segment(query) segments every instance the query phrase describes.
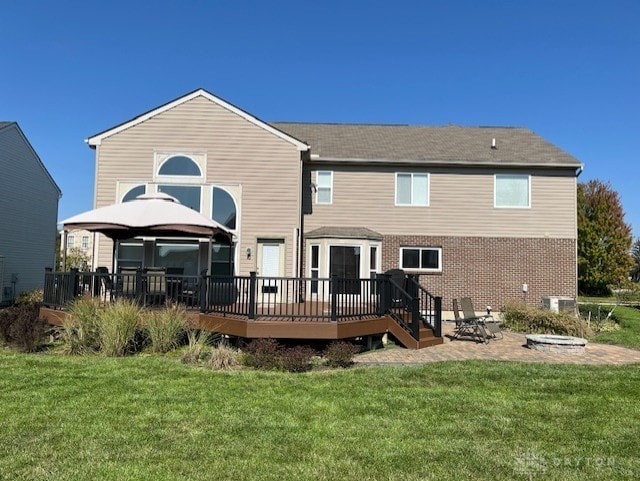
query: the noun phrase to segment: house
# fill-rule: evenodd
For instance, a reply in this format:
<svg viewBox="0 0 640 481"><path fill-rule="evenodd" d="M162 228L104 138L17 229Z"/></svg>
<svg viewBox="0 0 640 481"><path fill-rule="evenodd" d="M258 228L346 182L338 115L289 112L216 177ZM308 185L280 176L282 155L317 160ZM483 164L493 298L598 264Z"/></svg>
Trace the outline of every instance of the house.
<svg viewBox="0 0 640 481"><path fill-rule="evenodd" d="M67 267L72 268L77 268L83 271L88 270L93 263L93 239L95 234L86 230L75 230L68 233L66 244L66 255ZM60 231L60 259L64 259L63 251L65 243L64 240L64 233Z"/></svg>
<svg viewBox="0 0 640 481"><path fill-rule="evenodd" d="M58 203L61 191L45 167L37 154L16 122L0 122L0 194L2 198L2 209L0 235L0 303L9 303L21 293L43 287L43 273L46 268L53 268L55 261L56 230Z"/></svg>
<svg viewBox="0 0 640 481"><path fill-rule="evenodd" d="M419 282L431 293L442 298L445 311L454 297L471 296L477 306L492 306L495 311L512 299L537 304L548 295L577 295L576 250L577 235L576 183L583 166L579 161L526 128L494 127L323 124L266 122L201 88L86 139L95 152L95 208L132 199L141 193L164 192L228 227L234 234L234 246L213 244L211 272L228 273L230 259L236 276L256 272L260 277L327 278L331 276L368 278L397 267L419 277ZM209 244L193 239L134 239L118 244L116 266L112 266L113 243L103 235L96 239L94 267L179 266L185 274L196 275L207 267ZM344 294L358 294L359 287L344 285Z"/></svg>

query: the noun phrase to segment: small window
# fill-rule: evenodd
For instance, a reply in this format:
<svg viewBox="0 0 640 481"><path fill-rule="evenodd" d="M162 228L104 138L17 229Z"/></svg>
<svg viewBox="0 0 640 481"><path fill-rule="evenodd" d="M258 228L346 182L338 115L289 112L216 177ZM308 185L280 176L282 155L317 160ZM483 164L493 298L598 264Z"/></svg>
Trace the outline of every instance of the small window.
<svg viewBox="0 0 640 481"><path fill-rule="evenodd" d="M332 195L333 171L317 171L316 194L316 204L332 204Z"/></svg>
<svg viewBox="0 0 640 481"><path fill-rule="evenodd" d="M400 249L400 266L402 269L417 270L432 272L438 272L442 271L442 249L429 247L428 248L416 247L404 247Z"/></svg>
<svg viewBox="0 0 640 481"><path fill-rule="evenodd" d="M201 177L201 172L199 166L190 158L182 155L176 155L163 162L158 171L158 175L165 176L194 176Z"/></svg>
<svg viewBox="0 0 640 481"><path fill-rule="evenodd" d="M123 196L122 203L131 201L136 199L137 196L145 194L146 190L146 186L144 185L141 185L134 187L131 189Z"/></svg>
<svg viewBox="0 0 640 481"><path fill-rule="evenodd" d="M311 293L316 294L318 293L318 283L317 279L319 278L319 245L311 245L310 273L311 278L315 279L311 281Z"/></svg>
<svg viewBox="0 0 640 481"><path fill-rule="evenodd" d="M518 174L495 174L494 206L498 208L530 208L530 176Z"/></svg>
<svg viewBox="0 0 640 481"><path fill-rule="evenodd" d="M396 205L407 206L429 206L429 174L425 173L396 173Z"/></svg>
<svg viewBox="0 0 640 481"><path fill-rule="evenodd" d="M89 236L82 236L82 237L81 243L82 249L88 249L89 245Z"/></svg>
<svg viewBox="0 0 640 481"><path fill-rule="evenodd" d="M67 239L67 247L70 248L74 248L75 246L75 238L73 235L69 235Z"/></svg>

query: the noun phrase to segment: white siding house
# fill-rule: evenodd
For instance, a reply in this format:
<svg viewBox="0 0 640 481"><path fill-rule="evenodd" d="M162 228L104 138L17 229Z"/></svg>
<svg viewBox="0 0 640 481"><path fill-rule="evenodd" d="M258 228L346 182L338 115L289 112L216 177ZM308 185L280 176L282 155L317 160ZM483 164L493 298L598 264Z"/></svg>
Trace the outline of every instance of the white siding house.
<svg viewBox="0 0 640 481"><path fill-rule="evenodd" d="M58 201L61 195L61 191L51 176L16 122L0 122L0 204L2 208L0 212L0 303L10 302L21 293L43 287L45 267L54 268Z"/></svg>

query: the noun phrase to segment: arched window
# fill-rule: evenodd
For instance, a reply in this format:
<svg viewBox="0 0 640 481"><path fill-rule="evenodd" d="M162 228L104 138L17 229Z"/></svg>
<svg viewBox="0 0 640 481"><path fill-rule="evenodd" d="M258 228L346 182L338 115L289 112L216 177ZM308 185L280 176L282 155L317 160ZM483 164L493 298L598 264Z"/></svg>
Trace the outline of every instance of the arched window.
<svg viewBox="0 0 640 481"><path fill-rule="evenodd" d="M123 196L122 200L123 204L124 202L128 202L136 199L136 197L140 195L145 194L146 190L146 186L144 185L140 185L131 189Z"/></svg>
<svg viewBox="0 0 640 481"><path fill-rule="evenodd" d="M167 176L201 176L201 172L199 167L191 158L181 155L176 155L166 160L159 168L158 175Z"/></svg>
<svg viewBox="0 0 640 481"><path fill-rule="evenodd" d="M217 187L213 187L212 192L212 219L224 226L230 229L236 229L236 223L237 211L234 199L226 190Z"/></svg>

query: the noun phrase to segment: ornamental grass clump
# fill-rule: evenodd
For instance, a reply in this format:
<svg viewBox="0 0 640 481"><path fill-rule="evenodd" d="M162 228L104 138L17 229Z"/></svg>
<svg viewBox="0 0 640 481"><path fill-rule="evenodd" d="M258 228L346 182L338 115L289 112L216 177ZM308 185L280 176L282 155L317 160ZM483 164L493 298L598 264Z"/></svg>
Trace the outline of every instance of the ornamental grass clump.
<svg viewBox="0 0 640 481"><path fill-rule="evenodd" d="M62 327L59 331L60 338L63 342L63 353L75 355L90 354L99 351L101 346L100 338L99 319L101 307L98 299L89 297L85 297L76 301L71 304L68 315L63 318Z"/></svg>
<svg viewBox="0 0 640 481"><path fill-rule="evenodd" d="M216 347L212 349L210 357L207 361L207 365L210 369L217 370L229 370L238 367L240 363L240 352L236 349L224 343L219 343Z"/></svg>
<svg viewBox="0 0 640 481"><path fill-rule="evenodd" d="M506 305L502 319L503 326L512 331L516 332L563 335L585 337L593 336L593 332L589 325L579 316L571 312L564 312L556 313L546 309L536 308L520 303L511 303Z"/></svg>
<svg viewBox="0 0 640 481"><path fill-rule="evenodd" d="M187 313L184 307L177 305L170 305L165 309L149 312L144 321L144 330L150 342L150 348L152 352L161 353L165 353L176 348L187 327Z"/></svg>
<svg viewBox="0 0 640 481"><path fill-rule="evenodd" d="M141 319L143 312L142 308L133 301L123 300L119 300L101 309L99 317L99 329L102 352L108 356L122 356L136 351L136 335L141 324Z"/></svg>
<svg viewBox="0 0 640 481"><path fill-rule="evenodd" d="M212 350L212 345L213 333L203 330L192 330L187 331L187 337L188 343L181 357L181 362L189 364L196 364L206 360L207 356L209 356Z"/></svg>

